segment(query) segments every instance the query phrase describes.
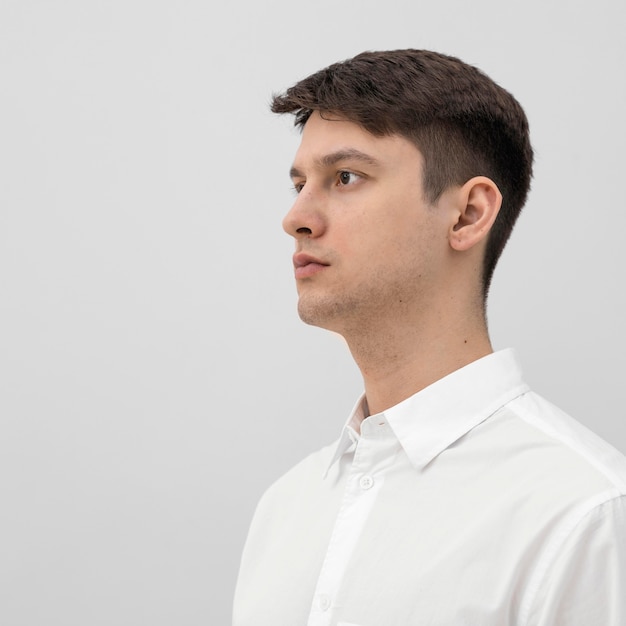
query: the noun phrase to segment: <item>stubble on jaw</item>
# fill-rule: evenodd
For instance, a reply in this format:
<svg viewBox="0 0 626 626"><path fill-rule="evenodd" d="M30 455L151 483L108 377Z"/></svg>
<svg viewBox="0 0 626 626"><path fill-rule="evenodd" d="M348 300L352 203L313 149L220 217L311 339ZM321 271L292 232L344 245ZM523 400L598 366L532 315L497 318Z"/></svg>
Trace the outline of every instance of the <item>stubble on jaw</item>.
<svg viewBox="0 0 626 626"><path fill-rule="evenodd" d="M424 279L420 274L408 276L398 275L394 281L390 281L390 276L383 268L379 268L378 272L357 284L351 284L342 291L326 290L313 284L304 286L299 290L298 313L304 323L339 333L345 337L367 336L371 342L377 336L386 336L385 328L407 318L413 318L417 310L425 308L425 302L422 298L424 291Z"/></svg>

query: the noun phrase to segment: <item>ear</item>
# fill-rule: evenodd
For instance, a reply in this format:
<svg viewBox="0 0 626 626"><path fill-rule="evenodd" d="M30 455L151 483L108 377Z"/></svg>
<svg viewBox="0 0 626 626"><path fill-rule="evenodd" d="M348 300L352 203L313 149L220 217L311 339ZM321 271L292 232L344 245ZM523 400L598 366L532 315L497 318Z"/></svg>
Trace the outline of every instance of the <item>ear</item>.
<svg viewBox="0 0 626 626"><path fill-rule="evenodd" d="M502 202L502 195L496 183L483 175L469 180L458 190L458 218L449 231L449 243L454 250L461 251L468 250L487 237L500 209Z"/></svg>

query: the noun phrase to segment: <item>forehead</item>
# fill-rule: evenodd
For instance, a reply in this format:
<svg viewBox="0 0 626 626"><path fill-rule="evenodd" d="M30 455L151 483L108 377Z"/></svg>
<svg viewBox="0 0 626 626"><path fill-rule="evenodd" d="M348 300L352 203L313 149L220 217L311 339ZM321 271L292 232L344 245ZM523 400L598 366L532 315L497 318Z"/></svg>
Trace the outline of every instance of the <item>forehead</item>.
<svg viewBox="0 0 626 626"><path fill-rule="evenodd" d="M397 134L381 136L374 135L356 123L333 115L321 115L316 111L310 115L303 129L300 145L294 157L293 169L300 171L305 168L317 166L333 165L338 160L357 160L368 163L372 167L394 167L400 161L408 159L412 162L422 162L421 154L415 145L407 139Z"/></svg>

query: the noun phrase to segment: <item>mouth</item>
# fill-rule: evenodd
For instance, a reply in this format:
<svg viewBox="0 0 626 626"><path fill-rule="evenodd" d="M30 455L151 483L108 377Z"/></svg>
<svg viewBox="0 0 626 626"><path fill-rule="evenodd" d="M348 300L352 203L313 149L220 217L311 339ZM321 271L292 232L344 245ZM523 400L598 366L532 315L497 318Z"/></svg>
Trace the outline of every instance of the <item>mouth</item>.
<svg viewBox="0 0 626 626"><path fill-rule="evenodd" d="M308 278L324 270L324 269L330 265L316 258L303 253L298 253L293 256L293 262L295 273L295 278L298 279Z"/></svg>

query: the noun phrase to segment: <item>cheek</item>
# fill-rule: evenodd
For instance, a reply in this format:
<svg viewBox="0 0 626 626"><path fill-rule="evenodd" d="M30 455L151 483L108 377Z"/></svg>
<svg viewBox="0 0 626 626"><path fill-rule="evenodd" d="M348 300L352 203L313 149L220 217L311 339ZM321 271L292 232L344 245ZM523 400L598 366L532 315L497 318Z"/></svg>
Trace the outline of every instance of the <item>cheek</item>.
<svg viewBox="0 0 626 626"><path fill-rule="evenodd" d="M439 267L443 264L447 241L440 233L435 220L429 219L412 219L397 223L399 227L389 236L385 247L396 260L396 264L401 264L412 267L412 272L431 275L437 272Z"/></svg>

